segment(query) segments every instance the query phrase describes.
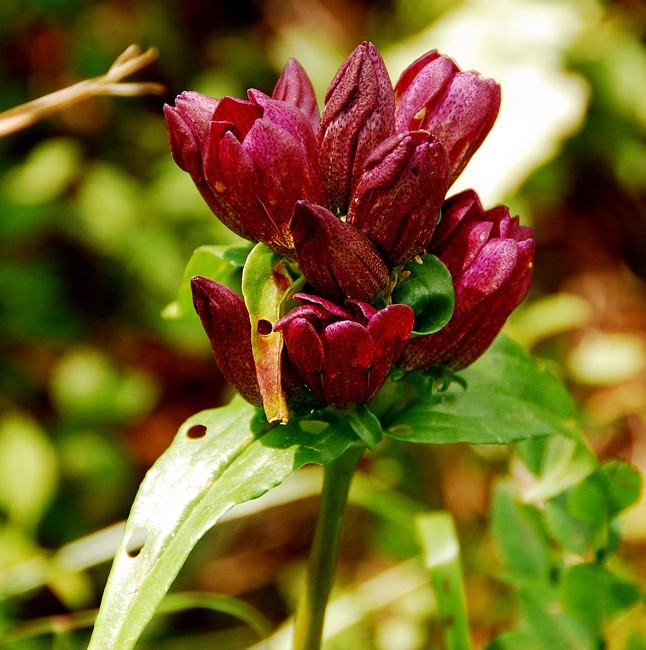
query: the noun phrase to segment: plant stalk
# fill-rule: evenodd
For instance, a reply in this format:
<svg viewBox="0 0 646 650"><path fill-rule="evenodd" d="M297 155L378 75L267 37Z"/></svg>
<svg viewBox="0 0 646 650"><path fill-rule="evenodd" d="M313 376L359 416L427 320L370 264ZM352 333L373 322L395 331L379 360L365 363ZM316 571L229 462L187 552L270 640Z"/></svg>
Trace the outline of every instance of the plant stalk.
<svg viewBox="0 0 646 650"><path fill-rule="evenodd" d="M357 465L365 449L364 444L355 444L336 460L325 466L323 486L318 518L307 568L305 583L297 609L294 627L293 650L319 650L321 646L325 612L331 588L340 537L350 485Z"/></svg>

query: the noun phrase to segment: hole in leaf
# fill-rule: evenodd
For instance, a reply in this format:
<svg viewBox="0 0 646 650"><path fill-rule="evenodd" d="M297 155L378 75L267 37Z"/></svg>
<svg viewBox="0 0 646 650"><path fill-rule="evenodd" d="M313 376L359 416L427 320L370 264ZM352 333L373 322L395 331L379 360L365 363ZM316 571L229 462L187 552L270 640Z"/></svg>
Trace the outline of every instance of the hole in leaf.
<svg viewBox="0 0 646 650"><path fill-rule="evenodd" d="M190 427L186 432L186 436L191 439L197 439L201 438L205 436L207 432L207 427L201 424L197 424Z"/></svg>
<svg viewBox="0 0 646 650"><path fill-rule="evenodd" d="M138 556L148 540L148 530L144 527L139 527L133 531L126 545L126 552L129 557L134 558Z"/></svg>
<svg viewBox="0 0 646 650"><path fill-rule="evenodd" d="M266 336L272 333L273 329L271 322L265 319L260 319L258 322L258 331L260 335Z"/></svg>

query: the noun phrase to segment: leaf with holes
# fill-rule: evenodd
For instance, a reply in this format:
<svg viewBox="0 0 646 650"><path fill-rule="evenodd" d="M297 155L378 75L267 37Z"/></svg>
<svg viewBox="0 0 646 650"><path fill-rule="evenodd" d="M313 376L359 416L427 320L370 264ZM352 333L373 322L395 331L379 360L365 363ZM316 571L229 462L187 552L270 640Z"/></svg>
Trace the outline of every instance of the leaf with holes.
<svg viewBox="0 0 646 650"><path fill-rule="evenodd" d="M258 243L249 254L243 270L242 281L242 290L251 323L251 341L258 382L265 412L270 422L287 422L289 414L281 380L281 353L283 346L282 333L273 331L273 327L284 314L286 303L305 283L305 276L294 273L286 261L262 243Z"/></svg>
<svg viewBox="0 0 646 650"><path fill-rule="evenodd" d="M257 498L280 483L300 467L308 463L327 464L342 454L356 439L346 422L331 411L313 427L294 421L279 427L270 427L261 411L237 398L229 405L195 414L183 424L174 441L146 475L135 500L116 555L88 650L127 650L133 647L196 542L233 506Z"/></svg>

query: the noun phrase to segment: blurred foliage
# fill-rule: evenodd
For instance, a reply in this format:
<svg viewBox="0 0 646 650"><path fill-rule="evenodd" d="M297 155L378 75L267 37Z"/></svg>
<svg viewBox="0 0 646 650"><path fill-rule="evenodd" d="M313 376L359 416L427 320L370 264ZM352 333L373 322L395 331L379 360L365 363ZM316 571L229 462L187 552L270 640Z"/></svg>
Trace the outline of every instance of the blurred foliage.
<svg viewBox="0 0 646 650"><path fill-rule="evenodd" d="M120 531L108 527L126 516L143 473L169 444L179 424L195 411L228 402L230 394L219 377L197 319L163 319L160 313L176 299L187 263L195 248L240 243L211 216L188 176L174 166L168 151L161 105L185 89L241 96L249 86L270 92L287 57L296 55L310 73L320 98L344 56L362 39L373 40L394 67L435 46L502 82L505 111L491 136L499 158L483 149L474 160L475 175L467 179L485 193L477 175L483 167L505 179L492 190L493 201L505 201L534 227L538 247L533 292L509 322L508 333L522 342L571 388L584 417L588 442L603 464L591 475L586 459L558 439L542 448L428 447L388 441L364 461L342 546L338 591L329 616L338 631L327 643L330 649L420 650L442 647L438 607L421 564L412 563L415 514L441 508L453 513L462 549L470 629L474 648L577 648L602 634L610 650L632 650L646 646L645 609L646 504L635 477L646 468L646 7L640 0L460 0L262 0L231 3L220 0L4 0L0 4L0 111L105 71L120 52L134 42L159 48L159 62L136 76L170 87L169 97L97 98L0 140L0 636L37 620L41 636L24 636L3 646L18 650L85 647L87 632L73 629L78 611L97 606ZM295 489L284 504L225 522L201 543L178 579L180 588L241 596L276 625L292 611L310 538L316 502ZM189 610L154 620L140 647L249 647L257 636L226 613Z"/></svg>

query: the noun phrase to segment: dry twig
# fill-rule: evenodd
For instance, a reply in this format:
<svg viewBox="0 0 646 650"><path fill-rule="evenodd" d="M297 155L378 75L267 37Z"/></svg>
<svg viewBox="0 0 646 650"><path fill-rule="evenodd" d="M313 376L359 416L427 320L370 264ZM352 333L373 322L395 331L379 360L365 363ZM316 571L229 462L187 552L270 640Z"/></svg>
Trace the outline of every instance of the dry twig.
<svg viewBox="0 0 646 650"><path fill-rule="evenodd" d="M10 134L27 127L43 118L99 95L126 96L136 96L144 94L165 94L166 88L161 84L150 82L133 82L121 83L122 79L152 63L158 56L157 50L151 47L143 53L138 45L131 45L116 59L106 74L98 77L82 81L29 102L0 113L0 137Z"/></svg>

